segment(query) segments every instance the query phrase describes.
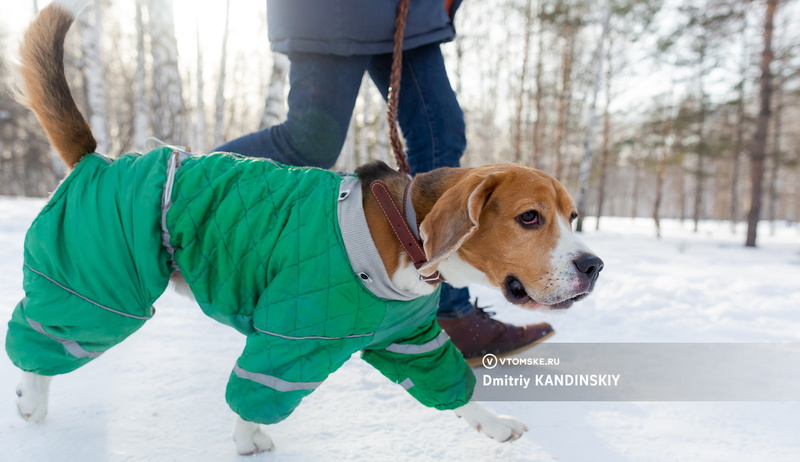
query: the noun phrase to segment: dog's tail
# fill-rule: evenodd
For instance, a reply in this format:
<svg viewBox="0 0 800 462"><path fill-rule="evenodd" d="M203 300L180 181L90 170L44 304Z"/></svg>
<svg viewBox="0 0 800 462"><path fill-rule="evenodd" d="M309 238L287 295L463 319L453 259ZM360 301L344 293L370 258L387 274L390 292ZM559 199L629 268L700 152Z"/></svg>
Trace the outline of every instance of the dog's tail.
<svg viewBox="0 0 800 462"><path fill-rule="evenodd" d="M87 4L89 0L56 0L42 10L27 29L20 47L20 87L18 96L21 102L35 113L52 145L69 168L74 167L86 154L94 152L97 146L89 125L79 110L73 98L67 82L64 70L64 42L66 34L74 20Z"/></svg>

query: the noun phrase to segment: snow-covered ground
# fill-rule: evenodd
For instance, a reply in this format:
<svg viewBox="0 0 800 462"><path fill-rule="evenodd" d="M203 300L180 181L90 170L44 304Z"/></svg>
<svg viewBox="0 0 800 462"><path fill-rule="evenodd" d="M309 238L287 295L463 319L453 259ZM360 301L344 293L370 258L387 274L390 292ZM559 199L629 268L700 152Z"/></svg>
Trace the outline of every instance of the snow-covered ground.
<svg viewBox="0 0 800 462"><path fill-rule="evenodd" d="M304 462L311 461L562 461L566 462L647 461L800 461L800 403L748 402L494 402L485 404L497 412L514 415L527 423L531 431L514 443L499 444L476 433L450 413L424 408L355 355L282 423L266 428L278 447L275 452L248 458L236 455L230 436L233 415L224 402L225 382L245 340L234 331L207 318L191 303L169 291L156 305L159 314L132 337L82 369L53 381L48 419L36 426L19 419L14 405L18 372L4 355L0 355L0 461L32 461L199 461L252 460ZM547 320L558 330L552 342L800 342L800 230L784 225L773 238L764 227L756 250L743 248L743 228L732 236L726 223L704 223L698 235L674 221L666 221L663 240L655 240L651 220L603 219L603 232L594 232L594 222L588 219L585 240L607 263L594 294L568 311L556 313L526 312L506 304L497 292L474 286L482 304L491 305L501 319L521 323ZM25 230L42 204L41 200L0 198L0 336L5 337L5 321L23 294L21 288L22 243Z"/></svg>

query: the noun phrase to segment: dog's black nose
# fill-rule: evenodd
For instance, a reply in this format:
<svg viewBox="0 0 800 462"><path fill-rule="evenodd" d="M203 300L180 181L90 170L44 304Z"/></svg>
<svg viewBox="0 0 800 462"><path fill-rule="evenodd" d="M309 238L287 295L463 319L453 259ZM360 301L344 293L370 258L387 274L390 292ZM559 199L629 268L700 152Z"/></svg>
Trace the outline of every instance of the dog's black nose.
<svg viewBox="0 0 800 462"><path fill-rule="evenodd" d="M593 280L597 278L599 273L603 269L604 265L603 261L598 257L592 254L583 254L576 258L573 262L579 272L585 275L589 280Z"/></svg>

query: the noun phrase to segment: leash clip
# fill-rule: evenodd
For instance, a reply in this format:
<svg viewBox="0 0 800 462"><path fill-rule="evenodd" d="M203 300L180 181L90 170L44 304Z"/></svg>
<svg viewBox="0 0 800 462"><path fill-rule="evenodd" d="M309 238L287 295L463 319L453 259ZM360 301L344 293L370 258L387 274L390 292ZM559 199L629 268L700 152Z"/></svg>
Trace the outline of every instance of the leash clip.
<svg viewBox="0 0 800 462"><path fill-rule="evenodd" d="M420 280L429 284L435 284L445 282L447 281L440 275L439 271L435 272L429 276L425 276L421 275L419 277Z"/></svg>

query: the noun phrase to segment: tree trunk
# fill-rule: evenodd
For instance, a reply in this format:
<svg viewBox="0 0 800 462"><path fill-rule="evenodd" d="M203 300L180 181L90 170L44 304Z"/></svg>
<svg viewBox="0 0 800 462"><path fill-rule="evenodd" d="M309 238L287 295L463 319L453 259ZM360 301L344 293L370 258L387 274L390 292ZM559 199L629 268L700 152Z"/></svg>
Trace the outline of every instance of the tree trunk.
<svg viewBox="0 0 800 462"><path fill-rule="evenodd" d="M149 130L148 103L146 79L145 58L145 38L142 0L135 0L136 14L137 61L137 63L134 79L135 106L134 111L133 143L136 150L143 153L146 149L146 140Z"/></svg>
<svg viewBox="0 0 800 462"><path fill-rule="evenodd" d="M696 234L699 230L699 222L701 218L703 207L703 196L705 192L705 161L707 154L707 142L705 138L705 124L707 108L706 103L706 96L704 88L704 80L705 72L704 68L707 43L704 36L701 40L698 70L698 94L700 107L699 111L697 129L696 135L698 140L697 151L697 159L695 177L695 183L693 217L694 226L693 230Z"/></svg>
<svg viewBox="0 0 800 462"><path fill-rule="evenodd" d="M230 0L226 1L226 14L222 40L222 46L219 70L219 76L217 84L215 99L215 112L214 145L219 147L225 140L225 135L224 131L225 125L225 91L227 63L227 47L229 32Z"/></svg>
<svg viewBox="0 0 800 462"><path fill-rule="evenodd" d="M702 214L705 179L705 153L697 152L697 159L695 177L695 185L693 211L693 232L697 233L699 230L699 223ZM698 134L703 132L701 129ZM699 142L703 144L704 140ZM698 139L703 140L703 137Z"/></svg>
<svg viewBox="0 0 800 462"><path fill-rule="evenodd" d="M795 178L793 184L793 215L793 219L797 228L800 232L800 150L796 150L795 159L794 158L795 168Z"/></svg>
<svg viewBox="0 0 800 462"><path fill-rule="evenodd" d="M388 122L387 117L383 117L387 110L385 100L381 98L377 100L379 106L375 112L381 116L376 117L376 127L375 138L376 136L373 158L389 163L392 156L389 144L389 139Z"/></svg>
<svg viewBox="0 0 800 462"><path fill-rule="evenodd" d="M88 106L88 120L97 143L97 151L101 153L108 153L109 148L108 113L106 106L105 73L100 45L102 20L102 2L97 2L92 4L89 10L78 16L78 20L83 52L82 68Z"/></svg>
<svg viewBox="0 0 800 462"><path fill-rule="evenodd" d="M751 164L751 205L748 215L748 227L745 245L749 247L756 247L757 229L760 212L763 187L764 163L771 110L772 82L772 73L770 67L774 58L772 50L772 38L774 26L774 16L778 0L767 0L764 29L764 46L761 57L761 71L759 96L760 102L760 109L756 131L750 152Z"/></svg>
<svg viewBox="0 0 800 462"><path fill-rule="evenodd" d="M653 217L656 229L656 235L659 240L661 237L660 216L661 212L660 209L663 198L663 188L669 156L670 149L668 142L671 132L671 124L670 115L666 116L662 129L661 138L662 151L658 161L655 191L655 198L653 210Z"/></svg>
<svg viewBox="0 0 800 462"><path fill-rule="evenodd" d="M683 159L681 162L679 176L678 174L679 197L680 204L679 210L681 225L684 225L688 215L687 204L686 179L687 172Z"/></svg>
<svg viewBox="0 0 800 462"><path fill-rule="evenodd" d="M742 153L744 149L745 114L745 102L747 75L749 61L748 56L746 34L746 21L742 20L742 55L740 69L741 80L738 85L738 92L736 122L736 137L733 155L730 195L731 199L730 210L731 232L735 233L737 224L740 219L739 202L740 202L739 189L739 180L741 168L741 163Z"/></svg>
<svg viewBox="0 0 800 462"><path fill-rule="evenodd" d="M520 75L516 110L513 153L513 161L517 163L523 163L522 152L522 123L523 109L525 98L525 85L526 81L533 21L533 17L532 0L528 0L525 12L524 42L523 49L522 67Z"/></svg>
<svg viewBox="0 0 800 462"><path fill-rule="evenodd" d="M455 50L455 74L454 79L455 92L457 96L461 96L463 87L463 64L464 42L464 37L463 33L457 33L453 41ZM465 24L465 17L469 15L471 8L464 8L462 12L459 14L460 22Z"/></svg>
<svg viewBox="0 0 800 462"><path fill-rule="evenodd" d="M185 114L181 80L178 65L177 41L175 36L173 0L148 0L149 25L151 49L153 59L152 80L152 125L155 136L168 143L186 145L186 137L184 120Z"/></svg>
<svg viewBox="0 0 800 462"><path fill-rule="evenodd" d="M667 161L666 147L660 156L658 164L655 191L655 198L653 210L653 217L656 230L656 236L659 240L661 238L660 215L660 211L663 195L663 187Z"/></svg>
<svg viewBox="0 0 800 462"><path fill-rule="evenodd" d="M353 171L357 167L356 162L356 139L355 141L356 133L356 122L355 117L351 117L348 127L345 140L343 144L336 164L337 166L336 170L343 171Z"/></svg>
<svg viewBox="0 0 800 462"><path fill-rule="evenodd" d="M594 65L592 91L586 135L584 142L584 151L580 167L579 180L579 193L577 203L577 207L579 214L577 222L576 231L583 232L583 220L586 210L586 206L589 180L592 164L592 145L595 123L596 125L596 102L600 87L604 55L603 50L606 41L608 37L611 15L611 9L610 0L606 0L605 7L602 33L593 58Z"/></svg>
<svg viewBox="0 0 800 462"><path fill-rule="evenodd" d="M635 218L638 214L638 207L640 192L639 194L640 184L640 179L641 165L639 161L633 163L634 172L633 186L631 194L631 201L630 218Z"/></svg>
<svg viewBox="0 0 800 462"><path fill-rule="evenodd" d="M564 32L565 43L561 61L561 91L559 95L558 110L558 118L556 130L555 163L554 172L556 178L563 180L564 165L563 154L569 116L569 109L571 97L571 87L572 81L571 77L574 58L575 27L568 18Z"/></svg>
<svg viewBox="0 0 800 462"><path fill-rule="evenodd" d="M607 63L605 87L605 94L606 98L604 112L604 119L603 136L598 187L598 196L595 229L600 230L600 221L603 214L606 191L606 183L610 158L610 141L611 136L610 109L612 98L611 81L612 77L613 35L609 33L609 44L606 59Z"/></svg>
<svg viewBox="0 0 800 462"><path fill-rule="evenodd" d="M281 123L285 117L285 89L287 78L290 68L290 62L287 56L282 54L273 53L273 66L265 106L260 125L261 130L262 129Z"/></svg>
<svg viewBox="0 0 800 462"><path fill-rule="evenodd" d="M372 125L371 121L372 115L372 96L370 90L370 83L366 77L362 79L362 84L360 89L361 97L363 102L362 111L362 116L363 122L359 130L358 143L356 159L356 166L361 165L369 161L369 155L370 133Z"/></svg>
<svg viewBox="0 0 800 462"><path fill-rule="evenodd" d="M777 224L777 205L779 197L779 193L777 188L779 172L782 161L781 141L780 138L782 126L782 114L784 106L782 84L779 78L775 85L774 90L776 102L776 106L774 114L772 157L771 162L768 195L769 199L767 216L770 223L770 234L775 236Z"/></svg>
<svg viewBox="0 0 800 462"><path fill-rule="evenodd" d="M194 134L195 134L192 148L194 152L205 153L206 114L205 111L204 95L204 84L203 59L202 47L200 41L199 24L196 30L197 58L196 83L196 96Z"/></svg>
<svg viewBox="0 0 800 462"><path fill-rule="evenodd" d="M536 89L535 98L535 105L536 117L533 126L533 141L531 165L536 168L540 168L540 158L542 149L544 116L543 113L543 99L544 93L542 79L543 74L544 40L544 21L540 18L544 8L544 0L540 0L538 8L540 14L539 25L537 58L535 80Z"/></svg>
<svg viewBox="0 0 800 462"><path fill-rule="evenodd" d="M734 148L731 178L731 187L730 192L731 202L729 215L731 223L731 231L735 233L737 223L740 217L739 206L740 199L739 196L739 179L741 168L741 154L744 149L745 111L744 78L740 84L741 88L737 105L736 139Z"/></svg>

